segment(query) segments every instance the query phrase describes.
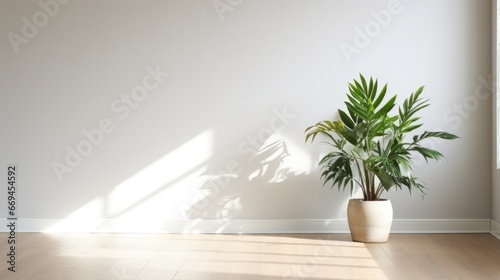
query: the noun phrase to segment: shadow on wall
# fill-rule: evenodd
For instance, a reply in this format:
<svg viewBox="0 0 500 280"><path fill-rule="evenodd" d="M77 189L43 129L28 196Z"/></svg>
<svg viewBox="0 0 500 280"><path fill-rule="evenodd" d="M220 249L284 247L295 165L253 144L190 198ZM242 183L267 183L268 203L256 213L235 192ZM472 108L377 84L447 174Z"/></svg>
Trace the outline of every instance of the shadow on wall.
<svg viewBox="0 0 500 280"><path fill-rule="evenodd" d="M79 168L79 178L70 177L71 183L77 183L72 189L87 190L76 196L82 206L72 212L61 221L49 227L46 231L109 232L192 232L223 231L230 226L232 231L244 231L250 229L245 220L235 224L230 222L241 220L306 219L335 217L343 206L332 202L329 188L322 189L316 173L309 174L316 164L305 150L304 142L298 141L289 132L294 128L284 121L278 124L280 117L287 116L287 111L272 109L274 115L260 122L259 131L242 141L240 135L248 135L249 127L239 125L240 132L230 131L223 120L207 118L187 125L197 125L186 133L172 135L166 130L150 129L165 126L164 120L160 118L150 118L148 114L137 115L126 129L117 130L108 144L114 147L106 149L106 155L97 152L90 157L88 163ZM108 165L113 165L114 174L95 174L101 170L106 170ZM217 229L205 227L215 219ZM89 181L96 177L103 178L97 182ZM250 137L258 139L250 145ZM87 185L96 185L89 191ZM341 205L343 197L337 198ZM233 140L240 139L237 145ZM158 153L164 154L158 159ZM141 125L147 122L148 126Z"/></svg>
<svg viewBox="0 0 500 280"><path fill-rule="evenodd" d="M290 205L296 205L298 197L294 196L294 188L287 189L287 180L292 177L296 181L306 174L295 172L285 164L286 159L291 156L288 151L286 142L282 139L275 140L269 139L260 148L255 155L248 159L248 164L241 166L234 165L234 169L226 170L231 171L212 175L208 173L203 174L209 179L199 188L198 196L193 204L187 208L184 214L188 219L221 219L258 218L277 218L287 213L293 209Z"/></svg>
<svg viewBox="0 0 500 280"><path fill-rule="evenodd" d="M213 130L206 130L141 170L128 177L104 194L95 196L61 222L54 225L45 231L88 231L153 232L172 231L165 228L161 221L169 220L180 221L174 215L181 216L189 226L181 230L185 232L202 232L207 230L203 221L210 220L217 220L220 226L216 231L221 232L232 221L240 219L282 219L299 218L310 215L312 209L319 204L314 202L321 193L317 192L304 194L303 187L311 188L307 170L297 168L296 162L307 160L298 154L292 155L288 146L295 144L278 133L273 133L251 154L227 154L233 148L231 143L215 148ZM145 221L145 226L137 227L137 221ZM244 224L238 230L245 231Z"/></svg>
<svg viewBox="0 0 500 280"><path fill-rule="evenodd" d="M304 161L303 157L290 151L289 146L294 143L283 137L279 133L275 133L265 140L259 148L250 156L246 158L242 155L230 158L224 166L215 160L207 163L207 171L202 174L204 181L197 189L190 205L182 205L180 209L184 218L190 222L187 232L201 232L206 231L204 222L208 220L216 220L218 227L216 232L248 232L254 230L250 224L252 219L272 220L286 219L317 218L311 213L326 212L326 216L336 215L345 205L330 203L330 197L324 195L324 192L331 193L330 189L326 187L322 191L319 179L317 186L312 186L309 171L298 168L297 161ZM343 202L344 196L339 196L339 201ZM306 190L314 187L315 191L310 192ZM214 160L223 156L215 155ZM297 230L296 225L292 226Z"/></svg>

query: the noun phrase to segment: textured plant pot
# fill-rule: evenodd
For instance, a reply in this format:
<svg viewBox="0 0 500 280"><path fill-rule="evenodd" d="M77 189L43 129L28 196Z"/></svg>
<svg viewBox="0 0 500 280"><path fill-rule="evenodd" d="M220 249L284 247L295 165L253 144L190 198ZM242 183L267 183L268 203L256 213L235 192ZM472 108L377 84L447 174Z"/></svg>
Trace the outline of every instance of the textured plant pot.
<svg viewBox="0 0 500 280"><path fill-rule="evenodd" d="M393 215L393 209L390 200L368 201L364 201L360 199L351 199L348 204L347 212L349 228L351 233L351 237L353 241L362 242L385 242L388 240L392 223Z"/></svg>

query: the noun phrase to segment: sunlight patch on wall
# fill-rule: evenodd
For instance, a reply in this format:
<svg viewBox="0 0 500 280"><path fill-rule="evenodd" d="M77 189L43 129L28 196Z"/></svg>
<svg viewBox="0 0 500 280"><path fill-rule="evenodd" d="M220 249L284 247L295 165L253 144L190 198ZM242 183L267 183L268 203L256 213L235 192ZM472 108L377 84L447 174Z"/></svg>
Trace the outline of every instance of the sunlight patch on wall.
<svg viewBox="0 0 500 280"><path fill-rule="evenodd" d="M186 195L186 187L195 184L201 184L201 177L206 168L206 162L212 157L214 136L212 130L207 130L138 172L118 185L109 194L105 193L89 202L59 222L48 228L43 232L106 232L111 231L134 232L157 232L161 230L161 224L166 214L176 212L178 199Z"/></svg>
<svg viewBox="0 0 500 280"><path fill-rule="evenodd" d="M185 176L197 169L211 157L213 152L213 131L207 130L194 138L137 173L117 186L109 195L107 214L114 216L118 216L124 212L129 210L154 193L180 180Z"/></svg>
<svg viewBox="0 0 500 280"><path fill-rule="evenodd" d="M102 220L102 216L104 208L104 203L103 198L99 197L89 202L77 210L72 213L63 220L44 230L44 232L83 232L98 228Z"/></svg>

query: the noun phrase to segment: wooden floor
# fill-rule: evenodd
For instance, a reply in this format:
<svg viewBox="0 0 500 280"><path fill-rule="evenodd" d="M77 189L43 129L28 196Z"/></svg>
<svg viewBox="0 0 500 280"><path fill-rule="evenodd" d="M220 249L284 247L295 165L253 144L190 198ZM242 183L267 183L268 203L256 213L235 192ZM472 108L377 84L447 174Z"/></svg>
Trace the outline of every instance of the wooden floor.
<svg viewBox="0 0 500 280"><path fill-rule="evenodd" d="M380 244L367 244L351 242L348 235L340 234L229 235L218 235L148 234L144 235L120 234L60 234L16 233L16 272L9 271L7 260L9 251L6 233L0 233L0 279L64 280L83 279L147 280L164 279L358 279L500 279L500 241L489 234L392 234L389 242Z"/></svg>

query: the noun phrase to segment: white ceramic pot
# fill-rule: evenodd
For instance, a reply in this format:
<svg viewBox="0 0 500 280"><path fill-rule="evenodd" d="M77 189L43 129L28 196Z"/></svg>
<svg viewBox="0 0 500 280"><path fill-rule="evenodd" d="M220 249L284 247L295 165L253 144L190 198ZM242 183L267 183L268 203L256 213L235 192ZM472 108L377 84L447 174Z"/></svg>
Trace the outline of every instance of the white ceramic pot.
<svg viewBox="0 0 500 280"><path fill-rule="evenodd" d="M388 240L393 218L393 209L390 200L368 201L364 201L361 199L351 199L348 204L347 212L349 228L351 233L351 237L353 241L362 242L385 242Z"/></svg>

